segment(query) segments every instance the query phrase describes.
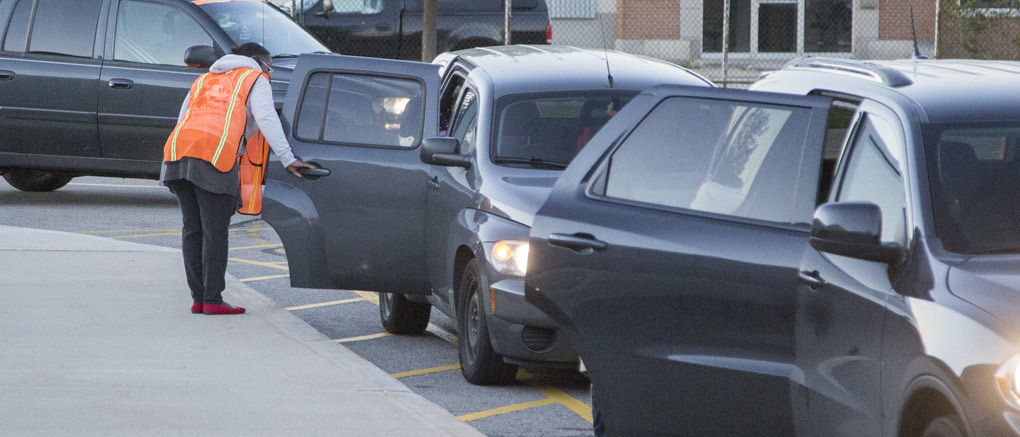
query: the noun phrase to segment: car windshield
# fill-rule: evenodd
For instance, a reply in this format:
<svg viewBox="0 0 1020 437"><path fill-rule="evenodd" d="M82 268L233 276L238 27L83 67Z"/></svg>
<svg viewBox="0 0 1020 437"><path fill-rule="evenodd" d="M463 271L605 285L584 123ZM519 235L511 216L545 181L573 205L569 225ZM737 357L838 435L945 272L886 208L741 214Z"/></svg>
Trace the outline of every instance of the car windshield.
<svg viewBox="0 0 1020 437"><path fill-rule="evenodd" d="M238 45L253 42L259 43L274 56L294 55L311 52L328 52L328 49L278 9L260 1L222 1L201 4L200 6L230 37Z"/></svg>
<svg viewBox="0 0 1020 437"><path fill-rule="evenodd" d="M629 90L613 90L592 92L539 93L511 95L500 98L496 106L492 157L495 163L503 165L559 169L564 168L606 122L637 93Z"/></svg>
<svg viewBox="0 0 1020 437"><path fill-rule="evenodd" d="M930 125L925 128L926 151L936 233L947 250L959 253L1020 253L1020 190L1017 185L1020 180L1020 122L953 123Z"/></svg>

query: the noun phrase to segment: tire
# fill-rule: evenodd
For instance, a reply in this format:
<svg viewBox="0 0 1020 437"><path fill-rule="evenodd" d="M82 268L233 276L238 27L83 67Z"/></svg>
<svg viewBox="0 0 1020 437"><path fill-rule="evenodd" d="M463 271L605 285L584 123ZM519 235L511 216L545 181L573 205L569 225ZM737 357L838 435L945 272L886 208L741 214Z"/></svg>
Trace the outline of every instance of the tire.
<svg viewBox="0 0 1020 437"><path fill-rule="evenodd" d="M964 437L966 434L964 425L959 415L953 414L939 417L926 426L921 436L924 437Z"/></svg>
<svg viewBox="0 0 1020 437"><path fill-rule="evenodd" d="M465 268L457 295L458 301L457 311L458 343L459 358L463 375L468 382L477 385L504 385L514 380L517 372L518 366L507 363L493 349L488 330L485 309L482 303L481 292L485 288L475 260L470 260Z"/></svg>
<svg viewBox="0 0 1020 437"><path fill-rule="evenodd" d="M13 168L3 172L3 177L10 185L19 190L29 192L50 192L65 186L73 177L64 174L31 169L17 169Z"/></svg>
<svg viewBox="0 0 1020 437"><path fill-rule="evenodd" d="M410 301L404 295L393 293L379 293L380 322L387 332L394 334L415 335L422 334L426 329L429 323L432 305L428 304Z"/></svg>

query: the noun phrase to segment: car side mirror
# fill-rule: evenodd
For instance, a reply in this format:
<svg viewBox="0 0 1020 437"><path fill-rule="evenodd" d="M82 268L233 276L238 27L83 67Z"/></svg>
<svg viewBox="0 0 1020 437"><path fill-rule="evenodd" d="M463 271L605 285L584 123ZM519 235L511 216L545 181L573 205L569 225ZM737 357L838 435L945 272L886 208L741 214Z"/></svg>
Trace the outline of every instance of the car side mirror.
<svg viewBox="0 0 1020 437"><path fill-rule="evenodd" d="M431 165L450 166L461 167L467 169L471 167L471 156L458 154L459 140L455 138L445 137L434 137L424 139L421 146L420 157L423 162Z"/></svg>
<svg viewBox="0 0 1020 437"><path fill-rule="evenodd" d="M865 260L893 264L902 261L905 254L904 248L897 243L881 243L882 217L880 206L869 202L841 202L824 204L816 209L811 229L810 240L811 246L820 251Z"/></svg>
<svg viewBox="0 0 1020 437"><path fill-rule="evenodd" d="M190 67L205 68L209 68L217 59L214 48L210 46L202 45L198 45L187 48L184 57L185 64Z"/></svg>
<svg viewBox="0 0 1020 437"><path fill-rule="evenodd" d="M331 0L324 0L321 11L315 13L315 15L327 18L331 12L334 12L335 10Z"/></svg>

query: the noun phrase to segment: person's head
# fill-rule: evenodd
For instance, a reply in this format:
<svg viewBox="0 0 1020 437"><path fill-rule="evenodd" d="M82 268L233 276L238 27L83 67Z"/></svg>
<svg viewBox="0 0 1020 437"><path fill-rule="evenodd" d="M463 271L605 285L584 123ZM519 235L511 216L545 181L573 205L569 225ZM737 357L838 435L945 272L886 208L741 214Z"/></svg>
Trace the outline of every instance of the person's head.
<svg viewBox="0 0 1020 437"><path fill-rule="evenodd" d="M260 66L264 73L269 74L272 70L272 58L268 50L267 50L258 43L250 42L236 47L233 51L234 54L253 58Z"/></svg>

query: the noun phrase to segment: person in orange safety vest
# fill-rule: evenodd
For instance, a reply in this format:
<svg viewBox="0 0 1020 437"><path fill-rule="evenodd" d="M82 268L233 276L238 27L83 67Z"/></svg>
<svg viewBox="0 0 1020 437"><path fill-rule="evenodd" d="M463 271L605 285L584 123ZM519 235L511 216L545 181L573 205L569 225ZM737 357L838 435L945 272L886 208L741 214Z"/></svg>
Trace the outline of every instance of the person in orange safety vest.
<svg viewBox="0 0 1020 437"><path fill-rule="evenodd" d="M222 57L194 82L182 106L177 124L165 144L161 180L177 197L183 215L182 249L187 280L193 299L192 314L242 314L246 309L225 303L221 295L225 287L225 276L228 254L228 228L234 211L253 215L261 212L263 178L269 147L289 172L300 178L299 168L314 168L293 155L275 110L269 78L272 68L272 58L267 50L257 43L247 43L236 48L233 54Z"/></svg>

